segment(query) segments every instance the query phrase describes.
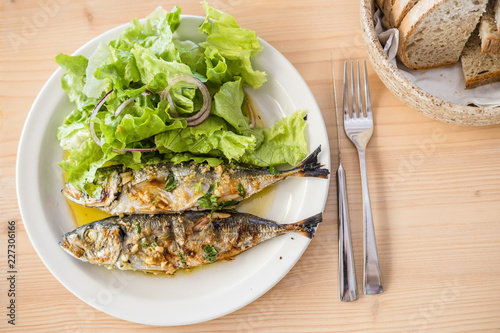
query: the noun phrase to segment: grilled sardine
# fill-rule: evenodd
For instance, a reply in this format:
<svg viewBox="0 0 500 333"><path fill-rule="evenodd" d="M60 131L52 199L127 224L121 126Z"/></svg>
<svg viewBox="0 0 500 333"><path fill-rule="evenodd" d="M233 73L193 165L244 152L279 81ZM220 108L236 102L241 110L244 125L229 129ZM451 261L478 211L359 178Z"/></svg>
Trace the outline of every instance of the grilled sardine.
<svg viewBox="0 0 500 333"><path fill-rule="evenodd" d="M137 171L120 167L112 167L104 168L101 172L97 182L102 188L102 195L97 199L90 196L68 183L62 191L67 198L85 207L98 208L112 215L133 214L153 214L179 212L187 210L203 210L223 207L236 204L240 201L290 176L328 178L329 171L317 162L320 146L315 151L296 167L286 171L272 171L262 168L253 168L233 164L211 167L207 164L189 163L183 163L176 165L169 163L147 166Z"/></svg>
<svg viewBox="0 0 500 333"><path fill-rule="evenodd" d="M250 214L229 212L189 212L178 214L139 215L113 217L84 225L64 235L60 246L74 257L89 263L125 270L135 270L149 272L161 272L172 275L177 269L195 267L221 260L227 260L264 241L289 232L296 232L310 238L314 236L316 226L322 221L322 213L293 224L279 224Z"/></svg>

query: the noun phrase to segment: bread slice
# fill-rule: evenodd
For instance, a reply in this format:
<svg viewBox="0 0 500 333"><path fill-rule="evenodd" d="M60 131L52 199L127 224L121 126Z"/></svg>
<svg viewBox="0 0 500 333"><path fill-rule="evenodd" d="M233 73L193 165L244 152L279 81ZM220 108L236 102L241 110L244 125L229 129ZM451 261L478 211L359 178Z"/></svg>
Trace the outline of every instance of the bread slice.
<svg viewBox="0 0 500 333"><path fill-rule="evenodd" d="M487 54L481 53L481 42L477 30L471 35L462 53L461 58L462 68L464 73L466 85L466 89L471 89L483 85L495 82L500 80L500 55Z"/></svg>
<svg viewBox="0 0 500 333"><path fill-rule="evenodd" d="M500 34L500 0L496 0L496 2L494 5L495 21L498 33ZM495 0L491 0L494 2L495 2Z"/></svg>
<svg viewBox="0 0 500 333"><path fill-rule="evenodd" d="M391 7L389 12L384 17L383 23L389 28L398 28L400 25L403 19L408 12L419 0L395 0Z"/></svg>
<svg viewBox="0 0 500 333"><path fill-rule="evenodd" d="M496 25L495 18L493 2L490 2L487 7L487 11L482 15L479 30L479 35L481 39L481 52L484 53L496 54L500 54L500 34Z"/></svg>
<svg viewBox="0 0 500 333"><path fill-rule="evenodd" d="M383 4L384 0L377 0L375 1L377 5L381 10L383 8Z"/></svg>
<svg viewBox="0 0 500 333"><path fill-rule="evenodd" d="M383 7L381 7L381 9L384 14L382 18L382 23L385 28L388 29L392 28L391 24L390 23L389 18L392 8L391 0L387 0L387 1L383 3Z"/></svg>
<svg viewBox="0 0 500 333"><path fill-rule="evenodd" d="M392 9L392 5L395 0L382 0L383 2L381 7L380 7L384 15L382 18L382 23L386 29L389 29L393 27L391 26L390 25L388 19L390 15L390 13Z"/></svg>
<svg viewBox="0 0 500 333"><path fill-rule="evenodd" d="M399 58L407 67L416 70L430 69L452 65L458 62L462 50L486 8L487 0L419 0L403 19L399 28L400 41L398 51Z"/></svg>

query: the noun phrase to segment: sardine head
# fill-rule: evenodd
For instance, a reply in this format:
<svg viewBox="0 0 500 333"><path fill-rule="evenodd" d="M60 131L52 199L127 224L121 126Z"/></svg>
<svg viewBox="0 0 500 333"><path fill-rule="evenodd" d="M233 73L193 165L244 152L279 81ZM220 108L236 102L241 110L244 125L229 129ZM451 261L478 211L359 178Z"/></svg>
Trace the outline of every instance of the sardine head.
<svg viewBox="0 0 500 333"><path fill-rule="evenodd" d="M121 252L122 248L123 232L119 225L103 221L100 221L84 225L64 235L60 246L69 253L76 258L89 263L101 265L113 265L117 260Z"/></svg>
<svg viewBox="0 0 500 333"><path fill-rule="evenodd" d="M101 172L97 177L97 184L103 187L100 197L94 198L89 195L70 183L66 183L64 188L61 192L67 199L85 207L93 207L97 208L109 206L116 198L119 192L119 188L121 183L121 178L119 172L108 166L107 170Z"/></svg>

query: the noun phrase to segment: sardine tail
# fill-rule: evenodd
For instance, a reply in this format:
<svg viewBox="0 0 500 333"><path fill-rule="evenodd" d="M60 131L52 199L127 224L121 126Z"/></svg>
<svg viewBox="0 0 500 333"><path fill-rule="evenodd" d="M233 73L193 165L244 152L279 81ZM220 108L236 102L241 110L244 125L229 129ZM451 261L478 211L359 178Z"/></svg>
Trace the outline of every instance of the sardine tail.
<svg viewBox="0 0 500 333"><path fill-rule="evenodd" d="M315 236L316 228L321 221L322 223L322 213L319 213L315 215L298 222L293 225L297 226L301 228L297 230L298 233L303 235L311 239Z"/></svg>
<svg viewBox="0 0 500 333"><path fill-rule="evenodd" d="M297 173L294 175L301 177L315 177L327 179L330 172L328 169L322 167L324 166L318 163L318 155L321 150L321 144L295 168L292 170Z"/></svg>

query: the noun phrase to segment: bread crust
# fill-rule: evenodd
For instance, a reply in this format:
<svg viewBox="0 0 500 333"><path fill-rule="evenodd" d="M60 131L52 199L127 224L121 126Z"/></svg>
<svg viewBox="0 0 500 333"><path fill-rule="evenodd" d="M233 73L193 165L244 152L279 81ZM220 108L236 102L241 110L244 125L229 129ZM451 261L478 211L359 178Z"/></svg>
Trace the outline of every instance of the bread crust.
<svg viewBox="0 0 500 333"><path fill-rule="evenodd" d="M500 55L485 54L481 52L481 41L478 30L477 28L469 39L461 55L462 68L464 75L466 89L472 89L484 85L500 81Z"/></svg>
<svg viewBox="0 0 500 333"><path fill-rule="evenodd" d="M402 21L398 29L399 31L399 45L397 54L400 60L409 68L415 70L422 70L429 69L437 67L421 66L415 66L411 64L404 51L407 46L407 36L412 33L419 23L427 16L432 9L438 6L442 3L449 0L420 0L406 15ZM436 66L440 67L441 65Z"/></svg>
<svg viewBox="0 0 500 333"><path fill-rule="evenodd" d="M500 35L500 0L496 0L496 4L495 2L494 6L494 8L495 18L497 27L497 31ZM491 0L494 1L495 1L495 0Z"/></svg>
<svg viewBox="0 0 500 333"><path fill-rule="evenodd" d="M395 27L399 27L402 21L408 12L419 0L395 0L391 8L387 21L391 28Z"/></svg>
<svg viewBox="0 0 500 333"><path fill-rule="evenodd" d="M433 9L444 4L445 3L454 0L419 0L409 11L403 19L398 29L399 31L399 45L397 54L400 60L409 68L415 70L424 70L448 66L456 64L459 60L459 56L455 61L444 61L441 63L437 63L433 65L425 65L411 64L406 52L407 44L407 37L414 32Z"/></svg>
<svg viewBox="0 0 500 333"><path fill-rule="evenodd" d="M390 11L392 10L392 6L391 1L393 0L376 0L376 2L379 7L383 13L384 14L382 18L382 23L385 28L388 29L392 28L390 25L389 19L390 15Z"/></svg>
<svg viewBox="0 0 500 333"><path fill-rule="evenodd" d="M494 2L490 2L487 7L487 11L482 15L479 27L479 35L481 39L481 53L494 54L500 54L500 34L497 30L495 19L494 6Z"/></svg>
<svg viewBox="0 0 500 333"><path fill-rule="evenodd" d="M492 54L500 54L500 39L488 37L482 39L481 44L481 53Z"/></svg>
<svg viewBox="0 0 500 333"><path fill-rule="evenodd" d="M469 80L466 80L466 89L471 89L476 88L483 85L494 83L500 81L500 71L492 73L489 73L483 76L478 76Z"/></svg>

